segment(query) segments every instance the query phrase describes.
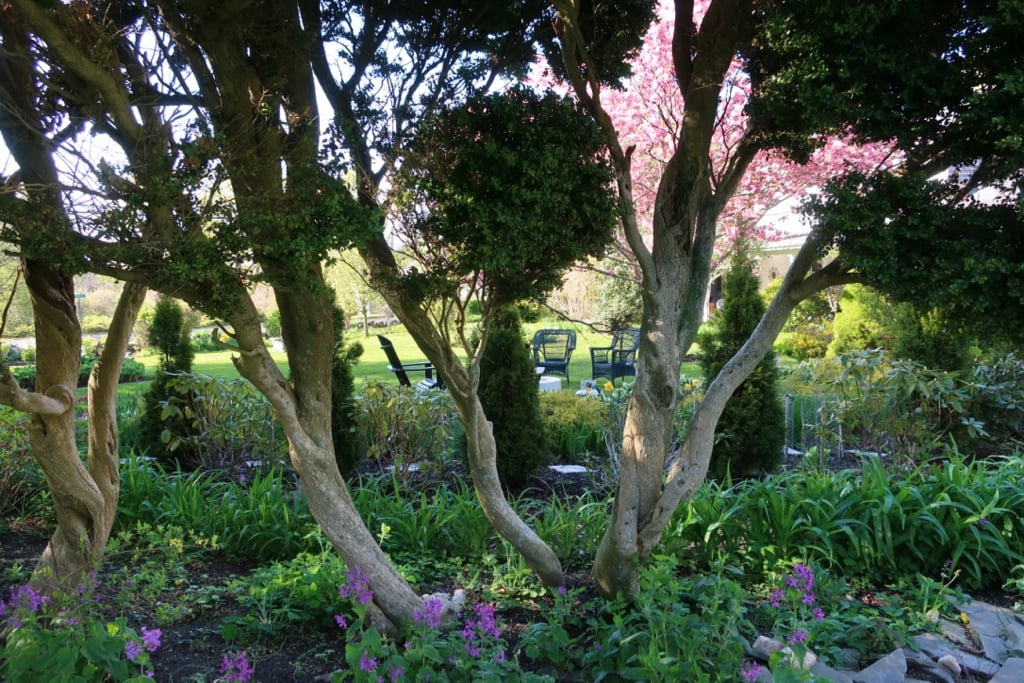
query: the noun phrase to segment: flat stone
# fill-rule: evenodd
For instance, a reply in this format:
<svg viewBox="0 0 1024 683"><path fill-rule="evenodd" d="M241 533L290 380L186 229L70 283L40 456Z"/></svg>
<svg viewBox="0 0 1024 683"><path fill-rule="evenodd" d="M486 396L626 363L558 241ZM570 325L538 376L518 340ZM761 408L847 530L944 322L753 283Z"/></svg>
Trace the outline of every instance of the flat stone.
<svg viewBox="0 0 1024 683"><path fill-rule="evenodd" d="M907 661L902 649L899 649L874 662L871 666L852 676L853 683L891 683L904 680L907 670Z"/></svg>
<svg viewBox="0 0 1024 683"><path fill-rule="evenodd" d="M927 675L928 680L938 683L957 683L957 678L951 671L923 653L904 648L904 652L907 662L907 672Z"/></svg>
<svg viewBox="0 0 1024 683"><path fill-rule="evenodd" d="M816 680L822 679L836 683L854 683L854 679L852 678L853 672L837 670L819 661L812 666L809 670Z"/></svg>
<svg viewBox="0 0 1024 683"><path fill-rule="evenodd" d="M972 628L977 633L985 651L985 656L996 661L1002 661L1016 653L1024 654L1024 625L1017 619L1017 615L1011 610L981 602L973 602L960 609L968 616Z"/></svg>
<svg viewBox="0 0 1024 683"><path fill-rule="evenodd" d="M1005 662L1000 670L990 679L989 683L1019 683L1024 680L1024 658L1012 657Z"/></svg>

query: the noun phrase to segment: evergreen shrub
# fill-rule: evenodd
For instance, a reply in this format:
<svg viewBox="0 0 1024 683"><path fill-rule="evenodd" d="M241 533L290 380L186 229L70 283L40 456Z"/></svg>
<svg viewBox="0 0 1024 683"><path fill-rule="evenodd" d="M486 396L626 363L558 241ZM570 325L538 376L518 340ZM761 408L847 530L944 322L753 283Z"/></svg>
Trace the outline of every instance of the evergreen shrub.
<svg viewBox="0 0 1024 683"><path fill-rule="evenodd" d="M747 476L769 472L775 469L781 461L785 432L785 413L777 390L775 354L770 351L753 372L734 392L719 420L708 476L720 480L729 473L733 476ZM734 252L723 284L725 306L714 313L712 328L698 335L698 343L702 351L701 362L704 373L709 382L716 377L724 365L745 343L764 314L765 305L758 291L758 281L751 261L741 247Z"/></svg>
<svg viewBox="0 0 1024 683"><path fill-rule="evenodd" d="M538 386L531 353L525 341L520 319L515 307L503 307L494 315L486 346L480 360L480 381L478 393L486 415L492 423L497 452L497 467L499 476L504 485L511 488L519 488L525 485L530 475L551 460L544 441L544 428L541 416Z"/></svg>

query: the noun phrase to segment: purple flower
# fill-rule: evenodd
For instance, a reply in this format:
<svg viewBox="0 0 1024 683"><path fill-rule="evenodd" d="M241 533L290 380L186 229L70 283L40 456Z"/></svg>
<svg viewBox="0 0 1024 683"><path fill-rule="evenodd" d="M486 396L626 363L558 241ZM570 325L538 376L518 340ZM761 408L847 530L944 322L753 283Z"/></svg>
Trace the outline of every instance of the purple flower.
<svg viewBox="0 0 1024 683"><path fill-rule="evenodd" d="M424 624L430 628L435 629L441 626L441 612L443 607L443 603L439 598L432 596L424 598L422 606L414 609L412 617L416 621Z"/></svg>
<svg viewBox="0 0 1024 683"><path fill-rule="evenodd" d="M49 597L43 595L27 583L12 590L10 604L16 604L34 613L38 612L42 605L49 602Z"/></svg>
<svg viewBox="0 0 1024 683"><path fill-rule="evenodd" d="M476 658L480 656L481 652L480 648L474 646L470 644L466 644L466 650L467 654L472 658Z"/></svg>
<svg viewBox="0 0 1024 683"><path fill-rule="evenodd" d="M395 667L390 671L389 676L389 680L393 682L400 681L405 674L405 670L401 667Z"/></svg>
<svg viewBox="0 0 1024 683"><path fill-rule="evenodd" d="M987 517L983 517L978 520L978 525L983 527L988 525L990 523L988 518Z"/></svg>
<svg viewBox="0 0 1024 683"><path fill-rule="evenodd" d="M797 580L797 587L806 592L810 592L814 585L814 576L813 571L810 567L799 563L794 565L793 572Z"/></svg>
<svg viewBox="0 0 1024 683"><path fill-rule="evenodd" d="M802 596L801 600L803 604L810 606L810 605L814 605L816 601L816 597L813 593L805 592Z"/></svg>
<svg viewBox="0 0 1024 683"><path fill-rule="evenodd" d="M378 662L377 658L371 657L368 653L363 653L360 658L359 666L362 671L367 672L372 672L376 669Z"/></svg>
<svg viewBox="0 0 1024 683"><path fill-rule="evenodd" d="M773 608L777 608L781 606L782 602L785 598L785 594L783 590L779 589L773 589L769 597L769 603Z"/></svg>
<svg viewBox="0 0 1024 683"><path fill-rule="evenodd" d="M560 585L557 589L557 593L560 595L564 595L567 593L567 589L564 585Z"/></svg>
<svg viewBox="0 0 1024 683"><path fill-rule="evenodd" d="M128 659L134 662L143 651L142 647L136 640L130 640L125 643L124 652Z"/></svg>
<svg viewBox="0 0 1024 683"><path fill-rule="evenodd" d="M226 683L245 683L252 680L253 671L244 652L238 652L234 655L224 655L220 669L220 673Z"/></svg>
<svg viewBox="0 0 1024 683"><path fill-rule="evenodd" d="M342 629L347 629L348 625L346 618L340 614L336 614L334 617L336 623L338 627Z"/></svg>
<svg viewBox="0 0 1024 683"><path fill-rule="evenodd" d="M816 621L821 621L825 619L825 613L820 607L816 607L813 611L813 616Z"/></svg>
<svg viewBox="0 0 1024 683"><path fill-rule="evenodd" d="M162 633L160 629L149 629L145 627L141 627L143 646L147 652L152 652L160 647Z"/></svg>
<svg viewBox="0 0 1024 683"><path fill-rule="evenodd" d="M477 619L476 626L483 634L498 638L501 636L500 631L496 625L493 606L488 604L477 604L475 608Z"/></svg>
<svg viewBox="0 0 1024 683"><path fill-rule="evenodd" d="M339 595L346 598L351 597L355 599L360 605L364 605L373 600L373 592L369 585L369 579L365 573L357 566L346 569L345 575L348 583L339 586Z"/></svg>
<svg viewBox="0 0 1024 683"><path fill-rule="evenodd" d="M758 679L762 672L761 666L756 662L747 660L743 663L740 670L741 675L744 680L753 683Z"/></svg>
<svg viewBox="0 0 1024 683"><path fill-rule="evenodd" d="M790 644L802 643L806 642L808 635L805 631L797 630L792 634L788 640Z"/></svg>

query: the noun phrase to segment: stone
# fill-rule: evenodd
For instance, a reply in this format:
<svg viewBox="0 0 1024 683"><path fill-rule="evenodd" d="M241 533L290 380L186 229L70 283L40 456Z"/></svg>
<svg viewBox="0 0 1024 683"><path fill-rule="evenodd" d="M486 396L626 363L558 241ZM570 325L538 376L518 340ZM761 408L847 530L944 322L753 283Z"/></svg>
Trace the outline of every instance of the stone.
<svg viewBox="0 0 1024 683"><path fill-rule="evenodd" d="M902 682L906 676L907 668L907 663L905 655L902 649L898 649L878 660L867 668L852 676L853 683L892 683L897 681Z"/></svg>
<svg viewBox="0 0 1024 683"><path fill-rule="evenodd" d="M951 655L944 655L938 659L938 664L948 670L954 676L959 677L962 672L962 668L957 661L956 658Z"/></svg>
<svg viewBox="0 0 1024 683"><path fill-rule="evenodd" d="M809 671L813 676L815 680L823 679L835 683L853 683L852 672L848 671L841 671L828 666L819 661L810 667Z"/></svg>
<svg viewBox="0 0 1024 683"><path fill-rule="evenodd" d="M926 655L922 652L912 650L908 648L903 649L907 664L908 673L915 673L927 675L928 680L938 683L956 683L956 677L931 658ZM944 655L949 658L952 655Z"/></svg>
<svg viewBox="0 0 1024 683"><path fill-rule="evenodd" d="M1024 658L1012 657L1006 660L1006 661L998 672L989 681L989 683L1019 683L1024 680Z"/></svg>
<svg viewBox="0 0 1024 683"><path fill-rule="evenodd" d="M1002 661L1016 653L1024 653L1024 628L1013 611L1008 609L978 602L972 602L960 609L968 616L971 627L981 642L986 657L995 661Z"/></svg>

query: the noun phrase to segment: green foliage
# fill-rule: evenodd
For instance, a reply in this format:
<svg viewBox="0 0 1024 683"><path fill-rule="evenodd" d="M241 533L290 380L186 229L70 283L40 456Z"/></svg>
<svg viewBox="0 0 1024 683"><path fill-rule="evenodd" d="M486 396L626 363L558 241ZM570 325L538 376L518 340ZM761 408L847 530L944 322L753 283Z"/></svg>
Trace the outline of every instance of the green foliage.
<svg viewBox="0 0 1024 683"><path fill-rule="evenodd" d="M337 585L343 581L345 565L333 550L325 550L318 553L301 553L295 557L258 568L248 575L228 582L227 589L245 611L241 615L227 617L221 634L231 642L248 642L263 636L274 635L303 628L332 626L337 604Z"/></svg>
<svg viewBox="0 0 1024 683"><path fill-rule="evenodd" d="M748 480L731 487L710 483L680 509L666 535L668 551L688 553L701 566L712 566L722 558L742 558L744 570L757 576L794 557L840 572L850 581L857 577L877 585L920 574L936 578L959 570L965 588L975 588L1005 581L1024 552L1020 532L1024 498L1019 486L1024 474L1024 459L1018 456L973 462L952 453L946 462L923 465L903 475L886 469L876 457L865 460L862 470L788 472L760 480Z"/></svg>
<svg viewBox="0 0 1024 683"><path fill-rule="evenodd" d="M357 436L357 412L354 399L354 375L353 368L364 350L359 341L348 345L344 339L344 315L340 308L334 308L335 332L335 344L331 368L331 432L336 461L343 476L348 477L353 473L363 456Z"/></svg>
<svg viewBox="0 0 1024 683"><path fill-rule="evenodd" d="M29 390L34 390L37 371L35 365L18 365L10 368L10 372L22 388ZM145 365L133 359L125 358L122 363L121 373L119 378L119 382L136 382L145 376ZM87 385L89 376L99 358L93 356L86 356L81 359L79 371L78 386L83 387Z"/></svg>
<svg viewBox="0 0 1024 683"><path fill-rule="evenodd" d="M0 519L11 519L24 515L40 505L46 487L42 472L31 453L29 443L29 417L5 406L0 409Z"/></svg>
<svg viewBox="0 0 1024 683"><path fill-rule="evenodd" d="M842 437L846 443L908 461L915 462L941 449L951 433L962 426L978 431L983 426L970 423L968 416L970 390L952 374L929 369L918 363L904 360L889 361L882 351L866 351L842 357L843 371L836 384L840 395L836 400L827 402L823 409L832 413L845 430Z"/></svg>
<svg viewBox="0 0 1024 683"><path fill-rule="evenodd" d="M546 443L551 452L558 461L573 464L584 464L588 455L604 451L604 434L609 425L609 405L603 401L581 400L571 392L541 392L539 398Z"/></svg>
<svg viewBox="0 0 1024 683"><path fill-rule="evenodd" d="M274 309L267 314L264 324L265 331L268 337L276 338L281 336L281 313L279 309Z"/></svg>
<svg viewBox="0 0 1024 683"><path fill-rule="evenodd" d="M125 617L108 620L104 618L93 583L87 583L77 591L67 594L42 595L27 584L12 590L5 612L7 626L13 626L5 635L5 641L0 651L0 678L11 683L34 683L42 680L64 683L95 680L140 683L151 680L150 654L160 646L160 629L141 628L141 636L128 625Z"/></svg>
<svg viewBox="0 0 1024 683"><path fill-rule="evenodd" d="M180 304L168 296L162 296L158 299L149 328L147 341L161 356L160 365L155 378L144 396L144 408L139 427L141 445L148 455L171 468L179 466L192 469L202 464L198 436L192 429L190 405L197 397L187 392L179 392L171 385L175 373L190 373L194 354L191 345L190 330L186 326L185 312Z"/></svg>
<svg viewBox="0 0 1024 683"><path fill-rule="evenodd" d="M834 318L833 339L828 348L828 356L836 356L851 352L890 346L890 341L883 322L891 316L891 308L878 293L864 286L855 284L845 287L840 297L839 310Z"/></svg>
<svg viewBox="0 0 1024 683"><path fill-rule="evenodd" d="M593 68L596 80L614 87L620 86L632 71L629 62L639 52L643 37L655 18L656 3L646 0L631 0L612 3L585 0L572 6L578 9L578 21L588 61L580 66L588 76ZM558 76L565 78L565 64L556 44L545 44L547 63Z"/></svg>
<svg viewBox="0 0 1024 683"><path fill-rule="evenodd" d="M454 452L461 433L458 429L458 421L450 396L445 392L417 392L413 387L404 387L392 382L369 381L363 388L356 402L359 434L367 457L379 462L382 469L386 465L393 465L397 477L401 480L406 478L413 467L443 466L446 457Z"/></svg>
<svg viewBox="0 0 1024 683"><path fill-rule="evenodd" d="M233 558L245 558L260 561L293 557L299 552L309 549L309 534L316 526L292 477L278 470L271 470L266 473L254 472L228 480L218 479L209 473L196 472L189 474L178 472L166 474L147 460L131 457L123 468L117 529L130 528L138 522L189 529L197 536L209 539Z"/></svg>
<svg viewBox="0 0 1024 683"><path fill-rule="evenodd" d="M425 597L422 606L414 611L413 621L396 641L379 633L367 619L368 605L373 596L367 577L357 566L348 570L338 592L348 605L342 614L336 616L337 626L346 631L345 657L349 668L332 676L332 682L352 681L370 683L386 678L390 680L473 681L484 680L551 681L549 677L521 671L517 662L506 655L501 627L495 617L495 609L491 604L460 605L457 614L445 614L441 599L434 596ZM445 621L452 621L454 617L457 622L444 629L440 628Z"/></svg>
<svg viewBox="0 0 1024 683"><path fill-rule="evenodd" d="M745 604L746 592L727 570L722 569L694 578L677 575L678 563L674 557L662 556L640 572L641 590L634 606L620 600L600 605L598 618L591 622L583 647L582 665L588 680L667 680L707 682L731 679L732 673L739 670L744 651L745 639L742 633L750 631Z"/></svg>
<svg viewBox="0 0 1024 683"><path fill-rule="evenodd" d="M616 221L615 198L610 188L614 176L603 154L602 132L568 99L549 94L541 96L522 87L507 92L474 98L459 108L447 109L425 122L410 146L396 184L404 191L405 223L410 226L406 241L425 271L409 274L424 296L457 291L468 278L480 274L491 306L541 298L561 283L563 270L579 259L599 254L610 240Z"/></svg>
<svg viewBox="0 0 1024 683"><path fill-rule="evenodd" d="M82 332L93 334L100 333L104 333L108 331L111 323L111 317L103 315L88 315L83 317L81 322Z"/></svg>
<svg viewBox="0 0 1024 683"><path fill-rule="evenodd" d="M840 300L841 311L835 317L833 342L829 345L828 354L834 356L871 349L885 349L895 357L918 362L935 369L950 370L962 370L969 364L972 345L972 334L961 325L951 320L942 309L934 308L922 313L909 303L893 303L873 289L856 284L844 288Z"/></svg>
<svg viewBox="0 0 1024 683"><path fill-rule="evenodd" d="M730 473L734 476L748 476L772 471L781 460L785 429L785 416L776 385L775 355L770 351L750 375L737 389L729 400L716 428L716 440L709 470L709 477L720 479ZM765 305L758 292L759 283L753 271L753 266L742 249L738 248L731 257L730 268L724 280L725 307L714 314L713 328L698 335L697 341L702 350L701 363L706 377L711 382L730 358L736 354L753 332L765 310Z"/></svg>
<svg viewBox="0 0 1024 683"><path fill-rule="evenodd" d="M613 330L627 329L640 323L643 305L641 300L639 283L634 272L606 260L601 266L606 275L600 279L598 285L598 301L597 310L601 312L602 322Z"/></svg>
<svg viewBox="0 0 1024 683"><path fill-rule="evenodd" d="M163 443L168 452L182 462L182 451L190 456L182 465L188 470L187 464L209 470L230 470L245 473L255 462L257 467L276 466L286 460L287 442L279 423L273 414L268 400L247 381L240 378L225 380L202 375L176 374L166 376L167 397L158 404ZM145 398L148 412L150 397Z"/></svg>
<svg viewBox="0 0 1024 683"><path fill-rule="evenodd" d="M480 360L480 379L478 395L485 414L493 425L492 429L497 451L497 471L504 485L511 488L521 488L536 470L549 462L550 456L545 443L536 376L531 354L524 342L524 335L518 315L514 307L503 307L493 317L486 346Z"/></svg>
<svg viewBox="0 0 1024 683"><path fill-rule="evenodd" d="M774 346L776 353L800 360L825 356L832 335L833 321L835 314L829 290L817 292L801 301L793 311L776 340ZM767 307L781 285L782 280L778 279L770 283L760 291Z"/></svg>

